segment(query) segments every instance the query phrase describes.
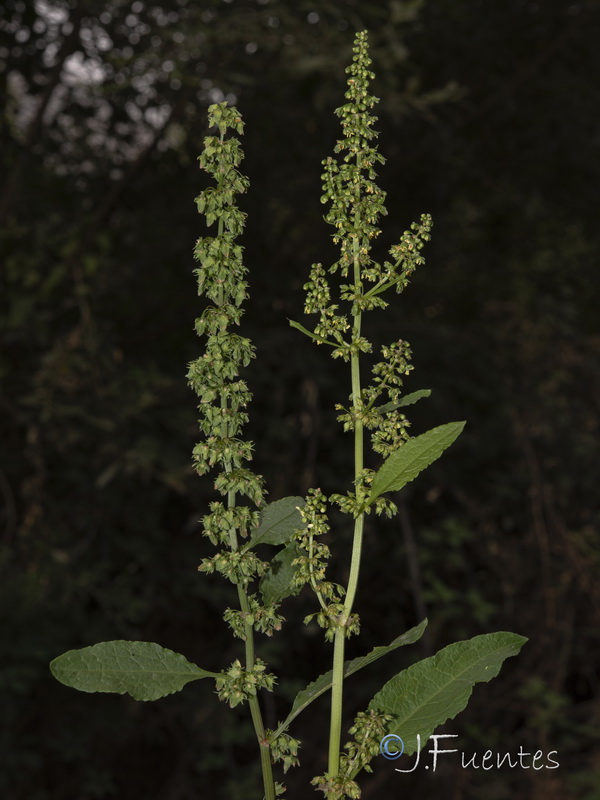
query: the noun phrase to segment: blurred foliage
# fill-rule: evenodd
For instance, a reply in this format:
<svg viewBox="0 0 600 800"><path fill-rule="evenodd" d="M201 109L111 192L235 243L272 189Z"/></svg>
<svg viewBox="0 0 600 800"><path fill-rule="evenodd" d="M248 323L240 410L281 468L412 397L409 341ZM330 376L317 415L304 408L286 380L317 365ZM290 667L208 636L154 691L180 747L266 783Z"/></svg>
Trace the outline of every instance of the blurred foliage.
<svg viewBox="0 0 600 800"><path fill-rule="evenodd" d="M200 685L151 706L106 696L83 697L53 682L46 664L61 651L111 637L156 640L215 670L238 655L220 617L229 595L216 579L197 575L195 567L207 552L196 523L211 496L211 486L193 476L190 455L197 433L193 398L185 384L186 363L198 355L192 320L199 314L190 255L200 222L192 203L202 182L197 167L208 103L235 99L246 119L245 169L251 180L245 243L253 293L246 329L259 353L251 378L256 469L267 477L272 499L318 485L330 491L348 471L348 441L335 426L333 407L350 389L319 351L288 327L286 317L298 318L308 266L328 245L319 199L320 162L336 138L344 70L354 30L369 28L375 67L391 237L421 212L432 212L435 225L426 267L398 303L397 327L372 331L375 339L407 338L415 355L411 389L434 390L411 414L415 434L452 417L469 423L454 451L411 487L400 523L371 523L359 606L364 634L351 657L394 638L425 610L431 620L427 653L459 638L502 628L526 635L531 641L493 686L480 688L456 731L465 750L557 749L561 766L556 771L422 771L400 778L388 763L377 765L363 798L402 791L432 799L453 785L453 800L487 797L516 800L596 800L600 795L599 688L600 616L598 512L599 310L597 196L600 174L597 127L600 15L598 0L485 2L249 0L190 2L5 0L0 9L0 389L2 452L0 467L0 693L2 706L0 792L13 800L90 800L94 798L258 798L258 767L245 708L229 713ZM329 651L316 630L302 627L299 603L290 601L285 650L267 641L262 653L282 676L281 699L328 667ZM322 767L322 705L297 725L310 775ZM349 687L358 707L412 655L404 652ZM265 710L270 727L287 712L283 698ZM295 797L302 777L291 771L285 780Z"/></svg>

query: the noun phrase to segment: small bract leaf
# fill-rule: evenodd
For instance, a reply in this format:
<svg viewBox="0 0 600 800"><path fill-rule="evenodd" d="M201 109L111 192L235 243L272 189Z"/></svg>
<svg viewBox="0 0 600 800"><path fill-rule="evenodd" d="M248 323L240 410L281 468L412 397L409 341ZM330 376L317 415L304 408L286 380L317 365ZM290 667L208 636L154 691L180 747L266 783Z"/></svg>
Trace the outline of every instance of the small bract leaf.
<svg viewBox="0 0 600 800"><path fill-rule="evenodd" d="M394 640L390 645L376 647L366 655L344 663L344 677L347 677L401 646L414 643L419 640L429 622L425 618L420 624L412 628ZM274 735L276 737L286 730L294 719L315 699L331 688L333 675L333 670L320 676L297 694L288 717L278 728Z"/></svg>
<svg viewBox="0 0 600 800"><path fill-rule="evenodd" d="M127 693L137 700L147 701L154 700L181 690L188 682L207 677L218 677L218 673L208 672L189 662L184 656L162 647L155 643L128 641L110 641L79 649L66 652L51 662L50 669L55 678L66 685L84 692L111 692L119 694Z"/></svg>
<svg viewBox="0 0 600 800"><path fill-rule="evenodd" d="M421 389L406 395L394 402L390 402L377 408L378 411L383 413L394 410L401 407L405 407L415 403L422 398L429 397L431 394L431 390L427 389Z"/></svg>
<svg viewBox="0 0 600 800"><path fill-rule="evenodd" d="M288 319L290 325L303 333L319 343L329 344L329 345L337 348L340 344L326 339L310 331L299 323Z"/></svg>
<svg viewBox="0 0 600 800"><path fill-rule="evenodd" d="M390 455L375 475L372 482L370 500L372 501L385 492L390 491L397 491L416 477L422 471L441 456L445 449L453 443L463 430L465 421L449 423L432 429L417 437L410 439Z"/></svg>
<svg viewBox="0 0 600 800"><path fill-rule="evenodd" d="M291 582L299 566L292 564L293 560L299 557L301 553L296 543L292 542L277 553L271 561L269 568L261 580L259 588L265 604L280 602L285 598L299 593L301 587L292 587Z"/></svg>
<svg viewBox="0 0 600 800"><path fill-rule="evenodd" d="M457 642L442 649L435 655L412 665L388 681L372 700L368 707L379 712L394 715L394 720L387 726L388 733L399 735L404 743L404 753L411 755L418 749L416 735L420 734L422 747L438 726L453 718L466 707L474 686L477 682L487 682L498 674L504 660L517 654L527 639L521 636L507 631L476 636L469 640Z"/></svg>
<svg viewBox="0 0 600 800"><path fill-rule="evenodd" d="M269 544L274 545L285 544L290 541L294 534L302 525L302 520L299 509L305 504L305 498L292 496L281 499L267 505L261 514L259 526L252 531L248 543L243 547L244 552L259 544Z"/></svg>

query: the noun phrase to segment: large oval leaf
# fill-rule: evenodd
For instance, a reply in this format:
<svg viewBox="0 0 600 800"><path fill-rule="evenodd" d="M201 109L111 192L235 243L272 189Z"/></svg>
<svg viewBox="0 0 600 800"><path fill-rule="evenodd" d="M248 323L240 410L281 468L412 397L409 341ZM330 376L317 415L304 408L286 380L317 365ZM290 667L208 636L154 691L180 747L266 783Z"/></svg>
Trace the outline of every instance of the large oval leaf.
<svg viewBox="0 0 600 800"><path fill-rule="evenodd" d="M303 497L290 496L273 502L265 507L261 514L259 525L251 533L249 542L243 548L244 552L259 544L269 544L273 545L286 544L290 541L297 530L302 527L302 520L299 509L306 503Z"/></svg>
<svg viewBox="0 0 600 800"><path fill-rule="evenodd" d="M417 437L410 439L390 455L375 475L372 482L370 500L372 501L385 492L390 491L397 491L413 479L422 471L441 456L445 449L453 443L463 430L465 421L449 423L432 429Z"/></svg>
<svg viewBox="0 0 600 800"><path fill-rule="evenodd" d="M145 701L154 700L181 690L188 682L207 677L218 677L217 673L208 672L191 663L183 656L153 643L129 641L110 641L67 652L53 660L50 665L50 669L55 678L65 685L87 692L111 692L120 694L129 693L134 699Z"/></svg>
<svg viewBox="0 0 600 800"><path fill-rule="evenodd" d="M514 633L500 632L476 636L469 640L457 642L444 648L435 655L412 665L388 681L372 700L369 707L380 712L393 715L394 719L388 726L388 732L399 735L404 743L404 752L410 756L417 750L417 733L423 745L436 728L447 720L453 718L466 707L474 686L477 682L486 682L497 675L505 659L517 654L527 639Z"/></svg>
<svg viewBox="0 0 600 800"><path fill-rule="evenodd" d="M294 560L302 555L296 542L292 541L272 558L268 569L260 581L259 588L262 598L265 604L277 603L290 596L298 594L302 587L292 587L292 579L300 566L292 564Z"/></svg>

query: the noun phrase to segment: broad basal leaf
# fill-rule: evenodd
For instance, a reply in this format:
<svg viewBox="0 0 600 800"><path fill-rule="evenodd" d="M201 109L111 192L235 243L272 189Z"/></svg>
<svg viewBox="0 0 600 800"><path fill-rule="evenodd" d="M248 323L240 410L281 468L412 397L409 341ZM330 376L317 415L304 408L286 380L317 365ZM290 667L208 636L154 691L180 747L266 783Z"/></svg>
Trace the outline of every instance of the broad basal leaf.
<svg viewBox="0 0 600 800"><path fill-rule="evenodd" d="M370 500L372 501L385 492L390 491L398 491L406 484L412 480L424 469L440 457L444 450L452 444L464 429L465 421L449 423L432 429L417 437L410 439L390 455L375 475L372 482Z"/></svg>
<svg viewBox="0 0 600 800"><path fill-rule="evenodd" d="M262 578L259 587L264 603L269 604L275 602L280 602L287 597L299 593L301 587L291 587L291 582L298 566L291 563L302 554L295 541L284 547L271 560L269 568Z"/></svg>
<svg viewBox="0 0 600 800"><path fill-rule="evenodd" d="M129 693L134 699L145 701L154 700L181 690L188 682L207 677L218 677L217 673L208 672L191 663L183 656L154 643L129 641L110 641L67 652L53 660L50 665L50 669L55 678L65 685L87 692L113 692L119 694Z"/></svg>
<svg viewBox="0 0 600 800"><path fill-rule="evenodd" d="M414 643L420 639L427 625L428 619L424 619L420 624L412 628L394 640L390 645L376 647L366 655L344 663L344 677L347 677L401 646ZM288 728L290 724L311 702L331 688L333 671L329 671L319 677L304 689L300 691L294 700L291 711L286 719L277 729L275 736L279 735Z"/></svg>
<svg viewBox="0 0 600 800"><path fill-rule="evenodd" d="M249 541L243 548L244 552L259 544L269 544L274 545L285 544L290 541L294 534L302 525L302 520L298 508L304 506L305 500L301 497L286 497L267 505L261 514L259 526L251 532Z"/></svg>
<svg viewBox="0 0 600 800"><path fill-rule="evenodd" d="M394 720L388 725L388 732L400 736L404 743L404 752L411 756L417 749L416 735L420 734L422 748L436 728L455 716L465 708L476 683L488 681L498 674L504 660L517 654L527 639L514 633L499 632L477 636L469 640L457 642L444 648L435 655L418 662L404 670L387 682L370 703L369 708L394 716Z"/></svg>

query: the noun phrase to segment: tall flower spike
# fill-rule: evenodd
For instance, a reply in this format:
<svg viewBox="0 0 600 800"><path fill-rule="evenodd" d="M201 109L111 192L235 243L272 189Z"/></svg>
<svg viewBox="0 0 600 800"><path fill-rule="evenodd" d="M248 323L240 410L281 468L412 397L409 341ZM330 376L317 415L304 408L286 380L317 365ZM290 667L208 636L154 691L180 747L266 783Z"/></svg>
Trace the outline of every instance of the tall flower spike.
<svg viewBox="0 0 600 800"><path fill-rule="evenodd" d="M243 466L252 457L252 443L239 438L241 431L248 418L246 408L251 398L246 382L239 377L240 371L254 356L254 348L250 341L231 330L241 321L243 301L247 298L246 268L242 264L243 248L235 241L244 228L245 215L236 205L236 196L248 190L248 179L237 170L243 156L239 140L226 134L230 128L242 134L243 123L236 109L221 103L209 107L209 124L219 129L219 135L205 137L203 152L199 159L201 167L215 179L216 185L205 189L196 200L199 212L205 215L208 226L217 224L217 236L199 238L193 254L201 266L195 270L198 280L198 292L210 301L195 325L198 335L206 337L205 354L190 364L188 375L190 385L199 397L200 427L205 439L194 448L193 457L196 471L202 475L214 466L220 471L214 486L227 500L227 508L221 503L212 503L211 514L204 517L205 532L214 543L228 544L233 551L237 548L237 534L244 536L251 525L256 524L256 513L244 507L236 507L235 495L244 495L259 506L263 501L262 479ZM221 552L214 562L202 566L207 570L216 569L236 582L246 583L259 567L251 553L233 560Z"/></svg>
<svg viewBox="0 0 600 800"><path fill-rule="evenodd" d="M353 243L357 236L359 246L358 253L360 266L363 270L370 267L370 240L377 237L381 231L376 227L379 216L387 214L384 206L385 194L375 183L376 174L374 166L377 162L383 164L385 160L371 143L378 135L373 126L377 119L371 112L379 99L369 93L369 81L375 77L369 69L371 62L368 53L367 32L357 32L353 49L353 61L345 70L349 76L345 98L348 102L335 111L342 121L342 137L335 146L335 152L342 156L341 160L331 157L323 161L324 168L322 202L331 202L331 207L324 219L336 228L333 238L335 243L341 245L341 255L339 261L330 268L332 272L340 268L342 275L346 278L355 258ZM375 280L379 275L378 270L369 280Z"/></svg>

